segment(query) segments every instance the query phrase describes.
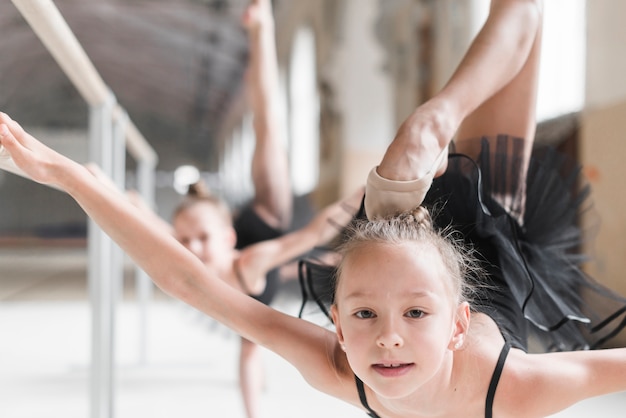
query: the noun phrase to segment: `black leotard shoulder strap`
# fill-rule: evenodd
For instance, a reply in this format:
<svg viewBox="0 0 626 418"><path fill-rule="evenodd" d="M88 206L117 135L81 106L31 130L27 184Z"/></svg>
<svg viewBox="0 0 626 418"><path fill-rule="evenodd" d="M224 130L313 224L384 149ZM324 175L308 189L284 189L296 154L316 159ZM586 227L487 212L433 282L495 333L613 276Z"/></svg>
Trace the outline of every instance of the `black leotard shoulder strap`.
<svg viewBox="0 0 626 418"><path fill-rule="evenodd" d="M511 346L509 342L505 342L505 343L501 351L493 374L490 382L486 399L485 412L485 418L492 418L493 412L493 403L497 386L503 370L505 362Z"/></svg>
<svg viewBox="0 0 626 418"><path fill-rule="evenodd" d="M373 418L380 418L375 411L372 410L368 404L364 388L364 385L360 378L358 378L355 374L355 379L358 392L361 403L366 410L368 411L368 415Z"/></svg>

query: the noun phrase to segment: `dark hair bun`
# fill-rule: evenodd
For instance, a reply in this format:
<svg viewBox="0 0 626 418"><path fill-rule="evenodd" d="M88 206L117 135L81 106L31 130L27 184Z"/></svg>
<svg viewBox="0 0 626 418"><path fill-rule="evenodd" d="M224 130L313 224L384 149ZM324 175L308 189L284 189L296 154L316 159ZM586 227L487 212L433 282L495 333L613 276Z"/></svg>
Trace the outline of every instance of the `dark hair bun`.
<svg viewBox="0 0 626 418"><path fill-rule="evenodd" d="M211 197L212 195L209 189L206 184L201 180L196 181L198 182L193 183L188 186L187 195L191 197L200 198Z"/></svg>

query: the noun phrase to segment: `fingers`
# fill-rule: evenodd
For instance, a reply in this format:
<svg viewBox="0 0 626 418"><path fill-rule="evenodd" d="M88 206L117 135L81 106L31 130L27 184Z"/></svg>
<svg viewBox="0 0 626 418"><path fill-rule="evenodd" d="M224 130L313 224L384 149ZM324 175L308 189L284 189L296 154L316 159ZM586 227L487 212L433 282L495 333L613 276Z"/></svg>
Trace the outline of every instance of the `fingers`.
<svg viewBox="0 0 626 418"><path fill-rule="evenodd" d="M14 130L19 127L20 128L18 124L14 121L5 113L0 112L0 123L2 123L6 126L7 130Z"/></svg>
<svg viewBox="0 0 626 418"><path fill-rule="evenodd" d="M0 112L0 153L4 154L7 151L3 151L2 146L3 142L9 133L10 133L7 124L10 120L10 118L4 113Z"/></svg>
<svg viewBox="0 0 626 418"><path fill-rule="evenodd" d="M10 158L10 155L6 149L3 145L5 136L8 134L8 130L6 126L7 125L2 124L1 126L0 124L0 160L6 159Z"/></svg>
<svg viewBox="0 0 626 418"><path fill-rule="evenodd" d="M4 141L14 141L23 144L29 140L24 130L19 123L11 119L6 113L0 112L0 123L3 127L2 129Z"/></svg>
<svg viewBox="0 0 626 418"><path fill-rule="evenodd" d="M0 122L2 123L6 123L6 121L12 120L11 119L6 113L2 112L0 112Z"/></svg>
<svg viewBox="0 0 626 418"><path fill-rule="evenodd" d="M17 164L19 157L18 151L22 149L17 147L21 144L18 138L18 136L22 134L23 130L19 124L12 120L5 113L0 113L0 154L6 158L12 158Z"/></svg>
<svg viewBox="0 0 626 418"><path fill-rule="evenodd" d="M0 157L10 157L9 149L12 145L12 143L15 139L11 133L11 132L5 121L0 121Z"/></svg>
<svg viewBox="0 0 626 418"><path fill-rule="evenodd" d="M7 121L6 115L2 114L2 120L0 120L0 169L2 169L27 178L29 176L17 165L13 155L16 151L16 141L14 137L6 123Z"/></svg>
<svg viewBox="0 0 626 418"><path fill-rule="evenodd" d="M48 153L48 149L27 133L19 124L4 113L0 113L0 143L6 150L16 169L20 170L17 174L22 175L40 183L49 184L50 180L46 166L50 159Z"/></svg>

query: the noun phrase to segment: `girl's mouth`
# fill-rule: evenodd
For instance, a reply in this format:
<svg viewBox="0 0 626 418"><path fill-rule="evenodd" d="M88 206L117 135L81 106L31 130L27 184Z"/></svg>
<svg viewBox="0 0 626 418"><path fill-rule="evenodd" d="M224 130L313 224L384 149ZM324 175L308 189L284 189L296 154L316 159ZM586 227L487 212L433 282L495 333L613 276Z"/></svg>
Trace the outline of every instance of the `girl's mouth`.
<svg viewBox="0 0 626 418"><path fill-rule="evenodd" d="M403 375L407 373L414 367L414 363L378 363L372 365L372 368L379 374L385 377L395 377Z"/></svg>

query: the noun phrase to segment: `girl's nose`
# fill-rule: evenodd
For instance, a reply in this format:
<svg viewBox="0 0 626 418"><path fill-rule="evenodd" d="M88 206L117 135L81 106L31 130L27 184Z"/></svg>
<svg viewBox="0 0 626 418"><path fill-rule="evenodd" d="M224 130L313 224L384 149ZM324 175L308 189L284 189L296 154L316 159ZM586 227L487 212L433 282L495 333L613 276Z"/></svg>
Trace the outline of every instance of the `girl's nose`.
<svg viewBox="0 0 626 418"><path fill-rule="evenodd" d="M401 335L398 331L397 327L394 326L393 321L389 320L382 327L376 341L377 345L382 348L398 348L403 346L403 339Z"/></svg>

